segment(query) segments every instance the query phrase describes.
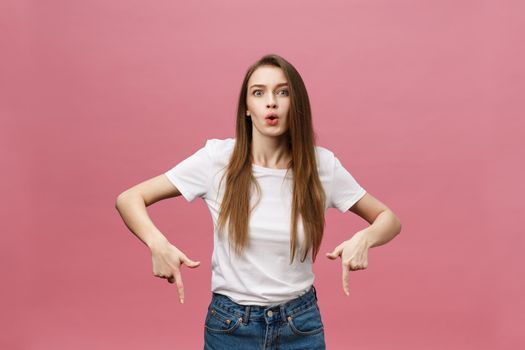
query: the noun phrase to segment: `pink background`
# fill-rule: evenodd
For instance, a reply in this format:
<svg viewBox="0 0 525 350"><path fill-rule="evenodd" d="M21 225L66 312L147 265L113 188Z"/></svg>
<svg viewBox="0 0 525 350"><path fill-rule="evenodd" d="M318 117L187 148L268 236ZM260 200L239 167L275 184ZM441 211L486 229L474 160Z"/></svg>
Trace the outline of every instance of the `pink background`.
<svg viewBox="0 0 525 350"><path fill-rule="evenodd" d="M525 7L522 1L407 0L403 1L198 1L39 1L3 0L0 5L0 93L2 181L2 209L0 349L202 349L204 316L211 296L212 221L202 199L189 204L182 198L159 202L148 209L153 220L170 241L202 265L196 269L182 268L187 303L179 304L175 285L153 276L149 251L125 226L114 206L117 195L135 184L164 172L204 145L205 139L232 137L239 89L246 67L265 53L278 53L293 63L302 75L310 95L319 145L332 149L365 189L389 206L402 219L403 232L387 245L370 249L368 269L351 273L350 298L342 293L340 260L330 261L323 255L367 224L357 216L328 210L326 235L314 270L328 349L516 349L524 346L525 315L523 181L524 120L523 116Z"/></svg>

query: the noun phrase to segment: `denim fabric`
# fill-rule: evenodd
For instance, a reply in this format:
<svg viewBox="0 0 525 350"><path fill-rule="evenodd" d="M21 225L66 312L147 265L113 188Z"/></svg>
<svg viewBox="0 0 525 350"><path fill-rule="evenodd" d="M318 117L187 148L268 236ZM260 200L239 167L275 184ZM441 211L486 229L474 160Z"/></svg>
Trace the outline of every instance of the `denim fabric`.
<svg viewBox="0 0 525 350"><path fill-rule="evenodd" d="M324 328L318 304L315 287L312 285L308 292L288 302L273 306L255 305L244 305L238 304L228 297L217 293L212 293L212 299L206 316L204 330L204 350L233 350L237 349L248 350L297 350L302 349L317 350L326 349L324 335Z"/></svg>

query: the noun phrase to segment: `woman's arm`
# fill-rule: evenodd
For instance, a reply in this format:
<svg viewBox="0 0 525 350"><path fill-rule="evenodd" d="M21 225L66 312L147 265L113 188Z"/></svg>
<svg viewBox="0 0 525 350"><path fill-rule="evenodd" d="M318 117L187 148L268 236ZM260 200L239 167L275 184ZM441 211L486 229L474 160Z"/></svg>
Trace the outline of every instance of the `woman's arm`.
<svg viewBox="0 0 525 350"><path fill-rule="evenodd" d="M152 258L153 272L154 276L167 279L169 283L176 283L181 304L184 302L184 289L180 269L182 264L192 268L198 267L200 262L189 259L183 252L173 245L167 239L154 224L147 213L146 207L160 200L175 197L181 195L180 191L167 179L166 175L162 174L153 178L143 182L125 191L118 196L116 202L116 207L122 218L129 229L134 234L145 244L151 249Z"/></svg>
<svg viewBox="0 0 525 350"><path fill-rule="evenodd" d="M368 249L377 246L385 244L394 238L401 230L401 222L393 212L385 205L367 192L363 197L352 206L349 210L367 221L370 225L364 229L359 231L350 238L337 246L332 252L326 253L327 258L334 260L341 255L342 265L342 274L343 290L348 297L349 293L349 271L366 269L368 265Z"/></svg>
<svg viewBox="0 0 525 350"><path fill-rule="evenodd" d="M181 195L180 191L170 182L164 174L155 177L138 184L123 192L117 198L116 203L116 207L129 230L151 249L166 243L168 240L153 223L147 212L146 207L160 200L175 197Z"/></svg>
<svg viewBox="0 0 525 350"><path fill-rule="evenodd" d="M385 205L380 201L367 192L361 199L352 206L349 210L350 211L367 221L371 225L362 230L366 237L368 248L370 248L382 245L393 239L401 230L401 222L393 212Z"/></svg>

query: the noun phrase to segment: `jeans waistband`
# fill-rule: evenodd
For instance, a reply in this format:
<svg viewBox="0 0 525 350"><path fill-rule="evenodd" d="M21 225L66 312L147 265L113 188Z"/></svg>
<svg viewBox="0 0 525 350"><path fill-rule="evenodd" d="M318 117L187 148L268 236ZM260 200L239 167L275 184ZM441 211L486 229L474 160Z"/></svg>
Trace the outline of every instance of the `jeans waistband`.
<svg viewBox="0 0 525 350"><path fill-rule="evenodd" d="M212 293L212 300L210 307L221 310L236 318L243 318L243 323L247 324L249 320L260 320L264 319L268 323L281 320L286 321L287 316L292 316L302 312L317 304L317 293L313 284L306 293L284 303L272 306L260 305L243 305L235 302L227 296L219 293Z"/></svg>

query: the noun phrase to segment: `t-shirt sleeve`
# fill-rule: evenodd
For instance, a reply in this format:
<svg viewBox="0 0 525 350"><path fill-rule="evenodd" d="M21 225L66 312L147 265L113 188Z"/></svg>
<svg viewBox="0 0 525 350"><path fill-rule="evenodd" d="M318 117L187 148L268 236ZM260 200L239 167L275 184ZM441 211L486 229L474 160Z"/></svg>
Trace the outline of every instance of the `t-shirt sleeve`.
<svg viewBox="0 0 525 350"><path fill-rule="evenodd" d="M342 214L347 211L360 199L366 194L366 190L364 189L341 163L335 155L332 160L333 173L331 184L329 207L337 208Z"/></svg>
<svg viewBox="0 0 525 350"><path fill-rule="evenodd" d="M192 202L197 197L205 198L209 192L211 184L213 154L212 143L208 140L205 146L199 149L194 153L180 162L172 168L164 173L167 177L174 185L188 202Z"/></svg>

